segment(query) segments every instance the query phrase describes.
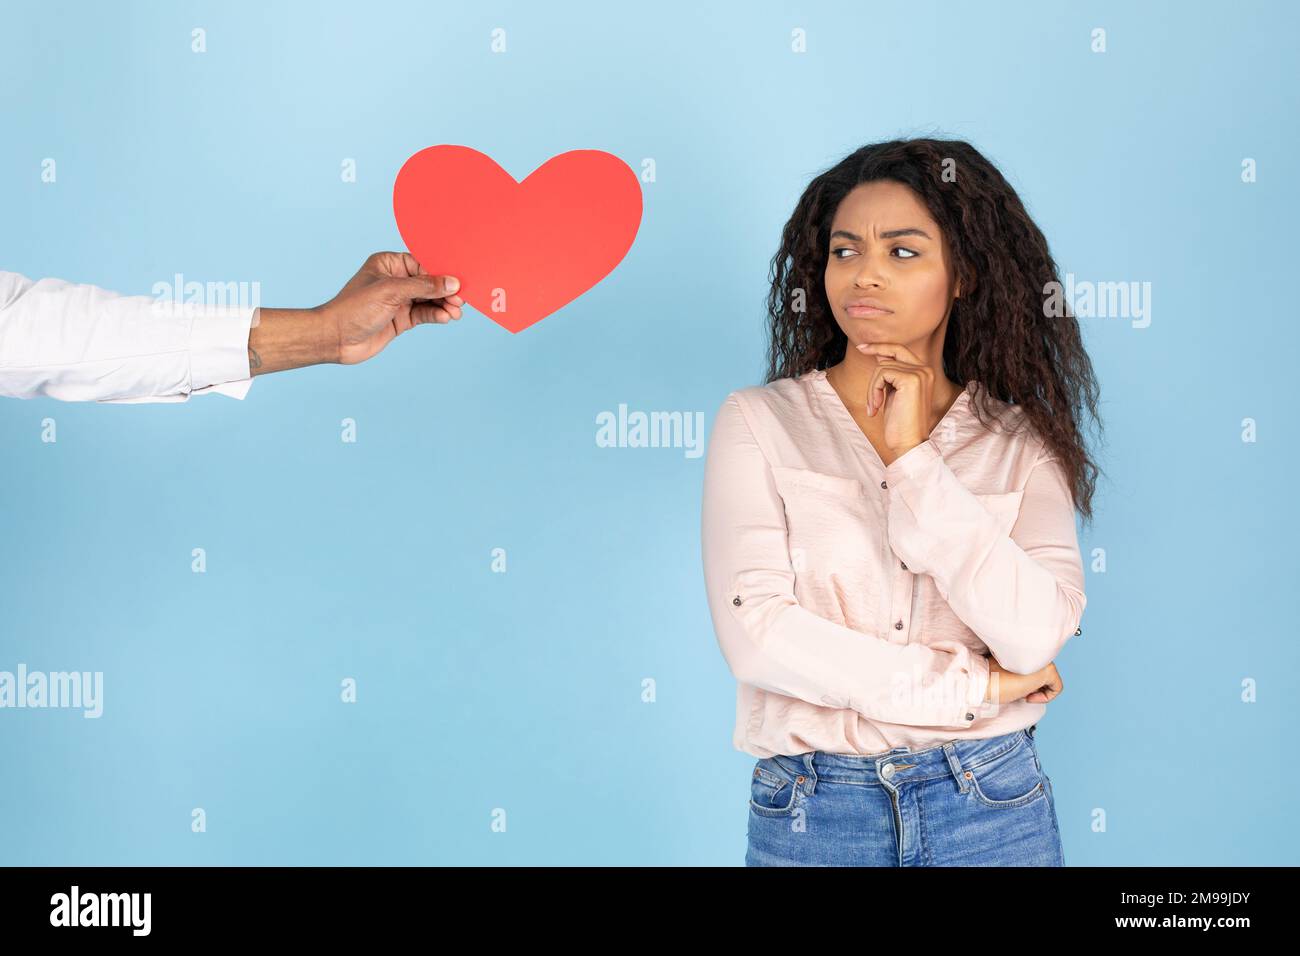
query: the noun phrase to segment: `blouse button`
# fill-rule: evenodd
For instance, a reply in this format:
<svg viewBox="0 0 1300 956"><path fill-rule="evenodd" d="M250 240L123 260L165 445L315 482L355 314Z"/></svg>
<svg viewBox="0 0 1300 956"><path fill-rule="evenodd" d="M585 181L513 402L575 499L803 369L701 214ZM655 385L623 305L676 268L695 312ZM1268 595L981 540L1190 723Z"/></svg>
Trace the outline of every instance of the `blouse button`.
<svg viewBox="0 0 1300 956"><path fill-rule="evenodd" d="M895 629L899 630L903 629L904 625L903 621L901 619L895 623Z"/></svg>
<svg viewBox="0 0 1300 956"><path fill-rule="evenodd" d="M901 564L901 568L905 570L907 569L907 564L906 566L905 562L900 562Z"/></svg>
<svg viewBox="0 0 1300 956"><path fill-rule="evenodd" d="M886 489L887 487L887 482L883 479L880 484L881 489Z"/></svg>
<svg viewBox="0 0 1300 956"><path fill-rule="evenodd" d="M1074 633L1075 637L1081 635L1082 631L1081 632L1081 627L1077 627L1075 632Z"/></svg>
<svg viewBox="0 0 1300 956"><path fill-rule="evenodd" d="M966 721L967 720L972 720L974 719L974 715L968 712L965 716Z"/></svg>
<svg viewBox="0 0 1300 956"><path fill-rule="evenodd" d="M742 602L741 598L739 596L735 596L733 600L733 606L741 606Z"/></svg>

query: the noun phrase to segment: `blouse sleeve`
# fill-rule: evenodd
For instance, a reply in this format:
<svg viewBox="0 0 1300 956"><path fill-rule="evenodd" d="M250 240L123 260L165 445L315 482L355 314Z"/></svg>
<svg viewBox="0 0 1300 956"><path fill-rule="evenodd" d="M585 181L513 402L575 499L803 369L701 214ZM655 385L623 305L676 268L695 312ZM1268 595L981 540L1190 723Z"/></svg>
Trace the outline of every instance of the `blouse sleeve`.
<svg viewBox="0 0 1300 956"><path fill-rule="evenodd" d="M799 605L794 593L795 576L789 553L784 507L769 462L756 441L737 394L732 392L717 414L707 451L702 502L702 555L709 607L722 654L736 679L761 689L827 707L852 709L871 719L895 724L968 728L979 713L989 679L989 661L958 641L936 641L930 644L900 644L832 622Z"/></svg>
<svg viewBox="0 0 1300 956"><path fill-rule="evenodd" d="M1040 449L1023 491L1018 514L1009 535L1000 517L991 513L951 470L935 445L928 439L892 461L885 471L891 494L888 513L890 544L912 571L929 574L955 614L981 638L1004 668L1015 673L1030 674L1050 664L1078 627L1086 603L1083 568L1077 540L1074 505L1067 476L1057 460Z"/></svg>

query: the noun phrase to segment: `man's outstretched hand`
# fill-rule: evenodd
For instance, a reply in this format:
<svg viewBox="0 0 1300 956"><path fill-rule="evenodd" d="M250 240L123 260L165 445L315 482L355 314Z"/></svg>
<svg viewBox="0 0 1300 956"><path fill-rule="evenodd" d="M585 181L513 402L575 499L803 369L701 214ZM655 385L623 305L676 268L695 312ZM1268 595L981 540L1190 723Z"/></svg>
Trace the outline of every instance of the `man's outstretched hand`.
<svg viewBox="0 0 1300 956"><path fill-rule="evenodd" d="M445 324L461 317L462 298L455 294L460 285L455 277L430 275L409 253L381 252L370 256L362 267L334 298L317 309L328 327L337 327L339 341L338 364L357 364L376 355L394 338L418 324L436 323Z"/></svg>
<svg viewBox="0 0 1300 956"><path fill-rule="evenodd" d="M464 299L455 293L459 285L454 277L429 275L409 253L383 252L370 256L360 270L333 299L312 309L259 309L249 333L248 352L250 376L325 363L356 364L375 356L400 334L419 324L434 323L445 324L460 317Z"/></svg>

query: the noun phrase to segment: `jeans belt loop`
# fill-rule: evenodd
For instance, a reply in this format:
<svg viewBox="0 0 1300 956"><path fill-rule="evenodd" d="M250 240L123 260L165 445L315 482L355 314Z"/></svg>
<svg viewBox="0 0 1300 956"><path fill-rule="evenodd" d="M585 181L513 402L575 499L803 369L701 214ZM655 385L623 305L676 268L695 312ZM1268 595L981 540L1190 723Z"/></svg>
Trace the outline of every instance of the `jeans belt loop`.
<svg viewBox="0 0 1300 956"><path fill-rule="evenodd" d="M808 751L803 756L803 760L807 772L804 787L805 794L810 796L815 793L815 784L817 779L817 775L814 764L815 751Z"/></svg>
<svg viewBox="0 0 1300 956"><path fill-rule="evenodd" d="M964 774L964 770L956 753L954 740L943 744L943 749L951 771L958 783L960 792L965 793L968 788L968 782Z"/></svg>

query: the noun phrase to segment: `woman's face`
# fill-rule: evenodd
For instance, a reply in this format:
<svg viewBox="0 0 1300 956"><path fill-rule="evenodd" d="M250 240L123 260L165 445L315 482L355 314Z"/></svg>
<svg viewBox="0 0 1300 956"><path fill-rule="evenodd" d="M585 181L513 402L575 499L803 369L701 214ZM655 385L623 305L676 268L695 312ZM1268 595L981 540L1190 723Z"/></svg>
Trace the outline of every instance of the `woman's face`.
<svg viewBox="0 0 1300 956"><path fill-rule="evenodd" d="M941 349L942 336L953 297L958 294L945 238L919 198L909 187L893 181L878 181L858 185L843 199L832 221L825 275L825 290L836 321L849 340L849 347L869 341L919 345L927 352L932 341ZM883 311L855 305L862 301Z"/></svg>

